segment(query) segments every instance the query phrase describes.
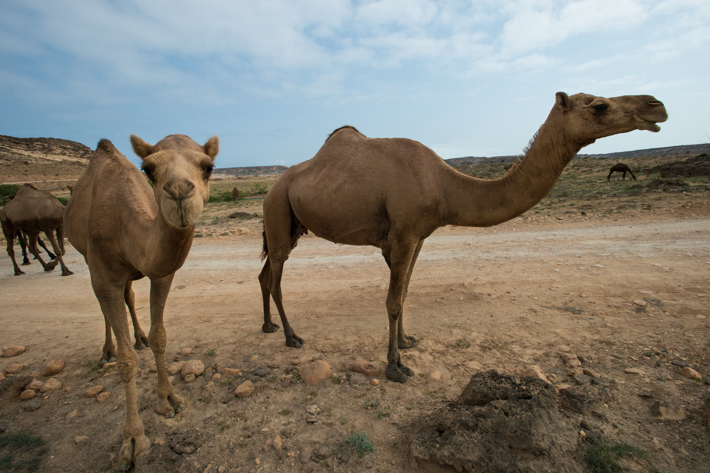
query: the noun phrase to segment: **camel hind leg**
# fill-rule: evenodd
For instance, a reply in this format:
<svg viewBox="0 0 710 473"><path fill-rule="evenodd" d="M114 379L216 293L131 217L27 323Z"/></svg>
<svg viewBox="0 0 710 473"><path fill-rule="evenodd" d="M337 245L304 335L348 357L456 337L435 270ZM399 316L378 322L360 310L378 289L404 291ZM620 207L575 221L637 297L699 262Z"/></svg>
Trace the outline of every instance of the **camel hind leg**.
<svg viewBox="0 0 710 473"><path fill-rule="evenodd" d="M16 262L15 258L14 245L14 240L17 233L19 233L12 225L9 221L4 218L4 212L0 216L0 222L7 244L7 252L12 261L14 269L14 275L17 276L25 274L19 267ZM21 242L21 245L24 251L24 246Z"/></svg>
<svg viewBox="0 0 710 473"><path fill-rule="evenodd" d="M39 254L37 246L37 239L39 232L31 231L33 232L28 232L29 245L29 251L34 255L35 259L39 261L43 268L46 272L54 270L54 269L60 260L58 259L52 260L47 263L46 264Z"/></svg>
<svg viewBox="0 0 710 473"><path fill-rule="evenodd" d="M272 324L270 314L268 296L269 293L273 299L280 316L281 321L283 325L286 342L286 346L300 348L305 342L305 340L296 335L289 323L283 306L281 288L281 280L284 261L271 261L269 257L265 263L265 267L260 276L260 283L263 277L262 287L262 292L264 295L264 283L268 292L264 297L265 301L264 303L265 315L263 330L268 333L266 329L270 326L275 327L272 331L276 331L278 325Z"/></svg>
<svg viewBox="0 0 710 473"><path fill-rule="evenodd" d="M17 234L18 240L22 251L23 259L22 265L30 265L31 263L28 257L27 238L23 231L19 231Z"/></svg>
<svg viewBox="0 0 710 473"><path fill-rule="evenodd" d="M142 349L147 347L149 343L148 338L140 326L137 316L135 306L135 295L132 289L132 281L127 281L124 293L124 300L128 308L131 318L134 330L135 343L134 346L135 349Z"/></svg>
<svg viewBox="0 0 710 473"><path fill-rule="evenodd" d="M54 230L49 228L45 230L45 235L49 240L56 254L56 258L49 264L53 263L55 267L58 259L62 272L61 276L67 276L75 274L71 271L70 271L64 262L62 257L63 251L60 247L53 231ZM63 231L61 234L63 239Z"/></svg>

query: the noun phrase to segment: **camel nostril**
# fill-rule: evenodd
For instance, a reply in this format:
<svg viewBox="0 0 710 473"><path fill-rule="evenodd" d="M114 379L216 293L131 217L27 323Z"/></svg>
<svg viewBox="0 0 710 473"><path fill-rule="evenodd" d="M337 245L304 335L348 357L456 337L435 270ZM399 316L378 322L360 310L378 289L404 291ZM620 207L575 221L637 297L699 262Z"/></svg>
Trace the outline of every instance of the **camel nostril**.
<svg viewBox="0 0 710 473"><path fill-rule="evenodd" d="M163 191L171 198L175 200L180 200L191 197L195 192L195 185L190 181L186 179L181 180L173 181L166 183L163 187Z"/></svg>

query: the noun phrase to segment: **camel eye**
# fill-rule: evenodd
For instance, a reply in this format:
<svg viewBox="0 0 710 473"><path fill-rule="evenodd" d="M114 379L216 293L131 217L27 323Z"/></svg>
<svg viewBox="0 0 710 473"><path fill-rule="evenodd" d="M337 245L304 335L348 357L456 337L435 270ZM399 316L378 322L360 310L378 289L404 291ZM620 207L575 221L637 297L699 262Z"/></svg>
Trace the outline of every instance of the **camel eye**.
<svg viewBox="0 0 710 473"><path fill-rule="evenodd" d="M213 170L213 166L211 165L209 165L204 168L204 178L207 179L210 177Z"/></svg>
<svg viewBox="0 0 710 473"><path fill-rule="evenodd" d="M152 167L145 166L141 168L147 177L151 182L155 182L154 175L154 171L152 168Z"/></svg>

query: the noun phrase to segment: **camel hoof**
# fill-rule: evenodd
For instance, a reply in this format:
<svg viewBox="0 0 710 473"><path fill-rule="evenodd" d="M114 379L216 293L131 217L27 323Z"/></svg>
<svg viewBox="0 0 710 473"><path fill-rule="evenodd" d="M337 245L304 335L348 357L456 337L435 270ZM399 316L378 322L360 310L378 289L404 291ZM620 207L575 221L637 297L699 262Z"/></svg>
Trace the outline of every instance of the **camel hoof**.
<svg viewBox="0 0 710 473"><path fill-rule="evenodd" d="M136 344L134 346L135 349L140 350L147 348L147 346L145 343L141 342L136 342Z"/></svg>
<svg viewBox="0 0 710 473"><path fill-rule="evenodd" d="M71 271L67 270L68 271L63 271L61 275L64 276L69 276L75 274Z"/></svg>
<svg viewBox="0 0 710 473"><path fill-rule="evenodd" d="M287 339L285 344L287 345L285 346L296 348L300 348L305 342L305 340L304 340L299 337L295 337L294 339Z"/></svg>
<svg viewBox="0 0 710 473"><path fill-rule="evenodd" d="M16 271L15 274L15 276L23 275L26 274L22 271Z"/></svg>
<svg viewBox="0 0 710 473"><path fill-rule="evenodd" d="M414 376L414 371L411 369L403 365L399 365L399 367L400 371L406 375L407 377L411 377Z"/></svg>
<svg viewBox="0 0 710 473"><path fill-rule="evenodd" d="M25 265L29 265L32 263L28 260L26 260L20 265L27 266Z"/></svg>
<svg viewBox="0 0 710 473"><path fill-rule="evenodd" d="M391 381L402 383L406 382L408 378L407 374L403 372L395 365L388 365L386 372L386 377ZM410 376L414 374L409 368L403 367L412 373Z"/></svg>
<svg viewBox="0 0 710 473"><path fill-rule="evenodd" d="M272 324L264 324L262 327L262 331L265 333L273 333L277 331L280 327L279 325L271 323Z"/></svg>
<svg viewBox="0 0 710 473"><path fill-rule="evenodd" d="M412 336L405 336L403 341L400 343L398 343L398 348L401 349L407 349L415 347L417 346L416 339Z"/></svg>

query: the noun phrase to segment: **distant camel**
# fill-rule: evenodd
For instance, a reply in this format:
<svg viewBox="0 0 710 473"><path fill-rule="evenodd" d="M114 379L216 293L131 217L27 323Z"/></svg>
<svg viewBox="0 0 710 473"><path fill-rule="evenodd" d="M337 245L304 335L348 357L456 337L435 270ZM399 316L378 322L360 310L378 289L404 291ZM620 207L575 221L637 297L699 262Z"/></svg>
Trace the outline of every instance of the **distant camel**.
<svg viewBox="0 0 710 473"><path fill-rule="evenodd" d="M64 263L62 257L65 253L64 244L64 228L63 224L64 206L51 193L39 190L30 184L24 184L18 191L15 196L0 212L0 221L7 243L7 251L12 260L16 276L23 274L16 263L13 243L16 235L23 231L27 233L29 241L29 250L40 263L45 271L51 271L60 263L63 277L73 274ZM40 232L44 232L58 258L45 263L39 255L37 247L37 239Z"/></svg>
<svg viewBox="0 0 710 473"><path fill-rule="evenodd" d="M610 178L614 172L621 172L623 173L622 178L622 180L625 180L625 176L626 172L629 172L632 178L636 181L636 177L635 176L631 170L628 165L622 163L618 163L611 167L607 180L610 180Z"/></svg>
<svg viewBox="0 0 710 473"><path fill-rule="evenodd" d="M125 304L131 305L126 296L132 295L131 282L147 276L150 280L150 312L151 324L148 338L157 368L157 414L170 418L185 408L185 400L175 393L167 374L165 356L167 337L163 322L163 313L175 272L182 267L192 245L196 222L209 198L209 180L219 148L218 138L214 136L202 147L185 135L170 135L153 146L145 142L135 135L131 135L133 150L142 160L143 174L107 140L101 140L91 157L86 171L76 184L66 210L65 221L69 240L84 257L89 268L92 286L103 312L108 336L112 328L117 342L117 368L126 393L126 420L122 434L123 440L118 459L121 471L130 470L136 458L150 447L150 442L144 433L144 426L138 413L138 402L135 381L139 360L130 340Z"/></svg>
<svg viewBox="0 0 710 473"><path fill-rule="evenodd" d="M405 335L403 319L406 295L413 269L424 240L438 228L448 225L486 227L499 224L523 214L548 194L567 165L581 148L603 137L639 129L656 132L661 128L655 123L667 120L667 113L662 103L650 96L627 96L606 98L583 94L570 96L558 91L555 105L522 159L499 179L487 180L464 175L450 166L430 149L418 142L406 139L370 139L348 126L335 130L312 159L290 167L276 182L263 201L264 237L263 256L267 259L259 276L262 292L264 312L263 332L273 332L279 327L271 321L270 296L274 301L282 322L287 346L299 348L304 342L288 323L282 301L281 282L284 264L301 235L309 231L334 243L378 246L391 271L386 305L389 321L389 340L386 375L391 381L404 382L415 373L401 362L399 349L415 347L415 338Z"/></svg>
<svg viewBox="0 0 710 473"><path fill-rule="evenodd" d="M239 193L238 189L235 186L232 191L232 196L234 205L235 204L237 204Z"/></svg>
<svg viewBox="0 0 710 473"><path fill-rule="evenodd" d="M27 246L29 242L29 237L25 231L21 230L17 235L20 244L23 257L23 263L20 265L30 265L31 263L28 258L27 250ZM47 254L52 260L56 259L56 255L49 250L47 248L45 244L37 234L37 242L40 247L42 247ZM15 195L8 195L9 200L14 199Z"/></svg>

